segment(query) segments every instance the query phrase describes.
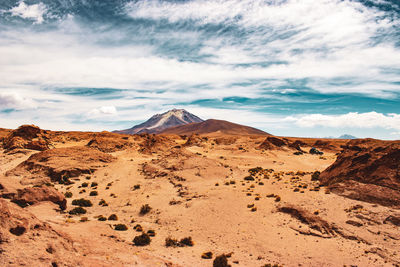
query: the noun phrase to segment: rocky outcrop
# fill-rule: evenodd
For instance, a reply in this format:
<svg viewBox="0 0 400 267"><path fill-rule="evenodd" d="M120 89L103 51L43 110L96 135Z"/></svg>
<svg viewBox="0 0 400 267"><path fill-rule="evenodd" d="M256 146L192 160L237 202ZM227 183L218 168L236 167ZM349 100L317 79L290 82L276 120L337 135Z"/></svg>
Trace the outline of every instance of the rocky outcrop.
<svg viewBox="0 0 400 267"><path fill-rule="evenodd" d="M93 148L85 147L69 147L67 148L60 148L44 151L33 155L13 169L5 174L8 176L25 176L25 184L37 184L37 181L40 180L39 185L50 181L57 181L63 183L68 182L70 177L77 177L83 174L91 174L99 168L115 160L115 158L110 155Z"/></svg>
<svg viewBox="0 0 400 267"><path fill-rule="evenodd" d="M38 127L33 125L24 125L11 132L8 136L4 138L3 145L4 149L9 151L16 149L29 149L42 151L46 150L50 148L50 142L46 131L42 130Z"/></svg>
<svg viewBox="0 0 400 267"><path fill-rule="evenodd" d="M184 146L201 146L201 145L203 142L204 141L203 138L199 137L201 136L197 134L193 134L189 136L187 140L184 144Z"/></svg>
<svg viewBox="0 0 400 267"><path fill-rule="evenodd" d="M43 222L26 210L19 207L15 204L0 198L0 242L1 246L0 253L0 266L80 266L80 258L75 256L77 253L74 248L72 240L64 234L56 231L49 225Z"/></svg>
<svg viewBox="0 0 400 267"><path fill-rule="evenodd" d="M298 151L302 153L306 153L303 151L301 147L308 145L300 140L290 141L289 139L285 138L280 138L273 136L269 136L262 142L258 148L260 149L269 150L293 149Z"/></svg>
<svg viewBox="0 0 400 267"><path fill-rule="evenodd" d="M128 137L126 137L116 134L114 134L110 136L96 136L89 141L87 145L89 147L91 147L99 150L103 152L109 153L124 150L132 146L132 142L128 141Z"/></svg>
<svg viewBox="0 0 400 267"><path fill-rule="evenodd" d="M400 207L400 141L382 141L370 139L359 140L359 139L350 141L343 147L343 151L339 154L336 161L329 167L321 173L320 178L321 184L330 187L332 191L350 198L373 203L376 203L387 206Z"/></svg>
<svg viewBox="0 0 400 267"><path fill-rule="evenodd" d="M45 201L49 201L59 205L61 210L65 210L67 206L67 202L64 195L57 191L55 188L46 186L39 186L41 187L36 187L20 189L17 190L17 194L13 197L12 202L17 203L20 207L24 207Z"/></svg>
<svg viewBox="0 0 400 267"><path fill-rule="evenodd" d="M140 134L141 143L138 145L140 146L139 151L145 154L150 154L154 152L161 151L167 151L169 146L171 145L171 140L170 140L164 136L157 135L153 134L149 134L145 133L147 134Z"/></svg>

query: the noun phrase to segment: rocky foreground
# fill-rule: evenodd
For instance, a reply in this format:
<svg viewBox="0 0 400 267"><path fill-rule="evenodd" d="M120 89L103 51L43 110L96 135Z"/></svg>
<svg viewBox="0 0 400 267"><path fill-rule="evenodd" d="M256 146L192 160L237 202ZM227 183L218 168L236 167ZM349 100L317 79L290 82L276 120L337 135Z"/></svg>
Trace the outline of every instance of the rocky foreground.
<svg viewBox="0 0 400 267"><path fill-rule="evenodd" d="M213 133L207 134L120 135L106 132L98 133L44 131L34 126L23 126L16 130L0 129L0 266L302 266L400 266L400 172L400 142L367 139L347 140L286 138L262 135Z"/></svg>

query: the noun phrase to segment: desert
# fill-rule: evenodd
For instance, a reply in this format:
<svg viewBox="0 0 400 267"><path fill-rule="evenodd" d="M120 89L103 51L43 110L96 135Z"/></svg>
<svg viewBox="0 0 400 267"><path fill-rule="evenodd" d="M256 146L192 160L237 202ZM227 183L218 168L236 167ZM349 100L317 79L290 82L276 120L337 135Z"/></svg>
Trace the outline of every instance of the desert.
<svg viewBox="0 0 400 267"><path fill-rule="evenodd" d="M1 157L1 266L229 266L327 266L398 266L400 262L398 253L400 216L399 205L399 160L400 142L365 139L350 140L279 137L250 128L222 121L212 121L211 126L191 124L169 128L166 133L129 135L107 132L57 132L43 130L33 125L24 125L14 130L1 129L2 146ZM219 263L214 259L223 256Z"/></svg>
<svg viewBox="0 0 400 267"><path fill-rule="evenodd" d="M400 0L0 0L0 267L339 267L400 267Z"/></svg>

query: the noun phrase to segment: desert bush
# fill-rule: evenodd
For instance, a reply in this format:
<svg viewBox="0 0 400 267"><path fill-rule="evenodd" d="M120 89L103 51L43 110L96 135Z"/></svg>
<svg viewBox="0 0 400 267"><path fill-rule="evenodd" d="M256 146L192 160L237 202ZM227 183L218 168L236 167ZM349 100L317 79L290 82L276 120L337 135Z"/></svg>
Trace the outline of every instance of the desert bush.
<svg viewBox="0 0 400 267"><path fill-rule="evenodd" d="M214 259L213 263L213 267L230 267L230 265L228 263L227 256L224 254L218 256Z"/></svg>
<svg viewBox="0 0 400 267"><path fill-rule="evenodd" d="M204 252L201 256L201 258L206 259L212 259L213 253L211 252Z"/></svg>
<svg viewBox="0 0 400 267"><path fill-rule="evenodd" d="M181 203L181 201L175 200L171 200L169 203L169 205L176 205Z"/></svg>
<svg viewBox="0 0 400 267"><path fill-rule="evenodd" d="M66 175L63 175L60 180L59 183L62 184L69 185L74 183L68 179L70 178Z"/></svg>
<svg viewBox="0 0 400 267"><path fill-rule="evenodd" d="M311 177L311 181L318 181L319 180L320 172L319 171L315 171L312 175Z"/></svg>
<svg viewBox="0 0 400 267"><path fill-rule="evenodd" d="M91 207L93 205L91 201L86 199L80 198L82 199L75 199L72 201L72 205L83 207Z"/></svg>
<svg viewBox="0 0 400 267"><path fill-rule="evenodd" d="M86 214L87 210L82 207L75 207L75 208L69 211L70 216L71 215Z"/></svg>
<svg viewBox="0 0 400 267"><path fill-rule="evenodd" d="M136 225L132 228L138 232L142 232L143 230L142 226L139 224Z"/></svg>
<svg viewBox="0 0 400 267"><path fill-rule="evenodd" d="M182 246L193 246L194 244L194 242L193 242L191 237L184 237L186 238L182 238L179 243Z"/></svg>
<svg viewBox="0 0 400 267"><path fill-rule="evenodd" d="M154 230L148 230L147 233L150 237L154 237L156 234Z"/></svg>
<svg viewBox="0 0 400 267"><path fill-rule="evenodd" d="M98 218L99 221L105 221L108 219L102 215L101 214Z"/></svg>
<svg viewBox="0 0 400 267"><path fill-rule="evenodd" d="M179 244L178 240L174 239L170 237L167 237L165 240L165 246L168 247L177 247Z"/></svg>
<svg viewBox="0 0 400 267"><path fill-rule="evenodd" d="M310 154L315 155L323 155L324 153L313 147L312 147L309 152Z"/></svg>
<svg viewBox="0 0 400 267"><path fill-rule="evenodd" d="M120 231L124 231L128 230L128 227L124 224L117 224L114 226L114 230Z"/></svg>
<svg viewBox="0 0 400 267"><path fill-rule="evenodd" d="M103 206L108 206L108 203L103 199L101 199L98 204L98 205Z"/></svg>
<svg viewBox="0 0 400 267"><path fill-rule="evenodd" d="M133 190L137 190L140 189L141 185L140 187L140 184L136 184L138 185L134 185Z"/></svg>
<svg viewBox="0 0 400 267"><path fill-rule="evenodd" d="M73 194L71 194L73 193L68 191L66 192L65 192L64 196L67 198L71 198Z"/></svg>
<svg viewBox="0 0 400 267"><path fill-rule="evenodd" d="M92 182L91 185L91 187L95 187L99 185L98 184L97 182Z"/></svg>
<svg viewBox="0 0 400 267"><path fill-rule="evenodd" d="M85 182L81 184L81 187L88 187L89 184L86 182Z"/></svg>
<svg viewBox="0 0 400 267"><path fill-rule="evenodd" d="M147 204L146 204L142 206L139 213L140 215L144 215L150 212L152 208Z"/></svg>
<svg viewBox="0 0 400 267"><path fill-rule="evenodd" d="M253 176L247 176L243 178L245 179L243 180L250 181L254 181L255 180Z"/></svg>
<svg viewBox="0 0 400 267"><path fill-rule="evenodd" d="M98 192L96 191L91 191L89 195L90 196L97 196L98 194Z"/></svg>
<svg viewBox="0 0 400 267"><path fill-rule="evenodd" d="M165 240L165 246L168 247L178 247L193 246L194 244L191 237L187 237L183 238L179 241L176 239L169 237L168 236Z"/></svg>
<svg viewBox="0 0 400 267"><path fill-rule="evenodd" d="M280 196L276 196L275 198L275 202L280 202L281 201L281 197Z"/></svg>
<svg viewBox="0 0 400 267"><path fill-rule="evenodd" d="M111 214L108 218L108 220L113 220L114 221L118 220L118 216L115 214Z"/></svg>
<svg viewBox="0 0 400 267"><path fill-rule="evenodd" d="M80 220L80 222L87 222L88 221L88 217L81 217Z"/></svg>
<svg viewBox="0 0 400 267"><path fill-rule="evenodd" d="M133 242L135 246L145 246L150 244L151 240L149 235L145 233L140 234L142 235L136 236L133 240Z"/></svg>
<svg viewBox="0 0 400 267"><path fill-rule="evenodd" d="M254 167L256 168L252 168L247 171L250 173L257 173L263 171L263 168L261 167Z"/></svg>
<svg viewBox="0 0 400 267"><path fill-rule="evenodd" d="M257 208L256 207L252 207L251 210L251 212L253 212L257 211Z"/></svg>

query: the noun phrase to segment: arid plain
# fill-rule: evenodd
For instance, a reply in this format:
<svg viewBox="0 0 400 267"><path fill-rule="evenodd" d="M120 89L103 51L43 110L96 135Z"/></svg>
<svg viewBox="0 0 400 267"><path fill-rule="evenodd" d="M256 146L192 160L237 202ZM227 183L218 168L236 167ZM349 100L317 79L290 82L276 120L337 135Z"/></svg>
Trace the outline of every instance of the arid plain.
<svg viewBox="0 0 400 267"><path fill-rule="evenodd" d="M288 138L252 133L236 127L196 134L193 129L181 129L159 134L124 135L106 132L58 132L42 130L34 126L23 126L16 130L1 129L0 180L0 266L212 266L216 256L225 255L230 266L400 266L400 224L400 186L399 164L400 142L368 139L349 140L329 139ZM138 235L150 239L150 243L133 241Z"/></svg>

